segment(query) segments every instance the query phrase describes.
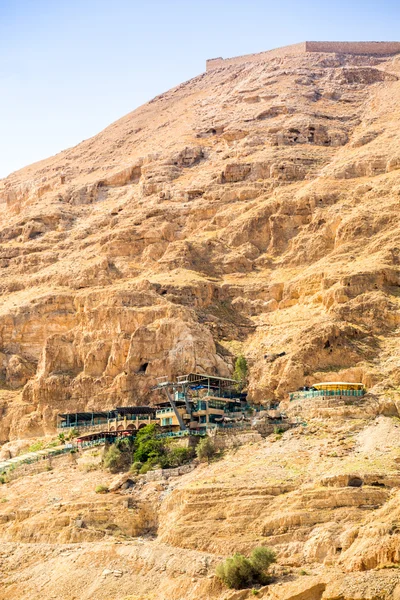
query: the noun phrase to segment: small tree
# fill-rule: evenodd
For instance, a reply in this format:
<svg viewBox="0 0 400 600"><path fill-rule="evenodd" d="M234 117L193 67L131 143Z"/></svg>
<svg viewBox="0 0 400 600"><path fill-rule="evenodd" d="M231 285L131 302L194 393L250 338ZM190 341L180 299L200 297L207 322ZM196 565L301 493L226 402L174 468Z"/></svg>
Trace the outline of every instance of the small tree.
<svg viewBox="0 0 400 600"><path fill-rule="evenodd" d="M216 453L216 448L215 443L207 436L201 439L196 448L196 453L197 457L201 460L205 460L209 463L211 459Z"/></svg>
<svg viewBox="0 0 400 600"><path fill-rule="evenodd" d="M136 462L141 463L140 473L145 473L158 465L162 465L167 453L167 449L165 440L158 437L159 431L158 426L153 423L146 426L139 430L134 441L133 450L133 461Z"/></svg>
<svg viewBox="0 0 400 600"><path fill-rule="evenodd" d="M247 587L255 581L255 572L250 560L241 554L237 553L232 557L227 559L216 568L216 574L229 588L240 589Z"/></svg>
<svg viewBox="0 0 400 600"><path fill-rule="evenodd" d="M236 359L235 363L235 367L233 377L238 383L238 387L240 390L244 388L247 382L248 371L248 367L246 359L243 355L239 355Z"/></svg>
<svg viewBox="0 0 400 600"><path fill-rule="evenodd" d="M119 471L126 467L128 467L130 463L129 459L126 454L122 452L114 443L104 453L103 461L104 467L108 469L114 473Z"/></svg>
<svg viewBox="0 0 400 600"><path fill-rule="evenodd" d="M161 466L164 468L171 468L178 467L189 462L193 458L194 454L193 450L190 448L179 447L175 447L168 450L167 454L163 458L161 461Z"/></svg>
<svg viewBox="0 0 400 600"><path fill-rule="evenodd" d="M248 587L254 583L265 584L270 581L267 571L270 565L276 561L276 555L274 551L268 548L259 546L255 548L252 552L249 558L247 558L241 554L236 554L232 557L228 558L216 568L216 574L218 578L226 584L228 588L240 589Z"/></svg>
<svg viewBox="0 0 400 600"><path fill-rule="evenodd" d="M272 564L276 562L276 553L271 549L267 547L259 546L254 548L250 556L250 561L258 573L266 572L270 566Z"/></svg>

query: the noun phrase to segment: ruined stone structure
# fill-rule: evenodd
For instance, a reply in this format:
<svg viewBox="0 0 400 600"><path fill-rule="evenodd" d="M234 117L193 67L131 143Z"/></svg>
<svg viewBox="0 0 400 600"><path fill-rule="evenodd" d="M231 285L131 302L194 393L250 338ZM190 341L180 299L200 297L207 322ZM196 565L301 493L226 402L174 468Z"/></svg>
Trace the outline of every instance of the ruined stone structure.
<svg viewBox="0 0 400 600"><path fill-rule="evenodd" d="M257 62L286 56L303 54L309 52L315 52L370 55L390 55L400 53L400 42L328 42L307 41L287 46L259 53L244 55L236 57L224 59L222 57L206 60L206 69L207 71L224 66L246 62Z"/></svg>

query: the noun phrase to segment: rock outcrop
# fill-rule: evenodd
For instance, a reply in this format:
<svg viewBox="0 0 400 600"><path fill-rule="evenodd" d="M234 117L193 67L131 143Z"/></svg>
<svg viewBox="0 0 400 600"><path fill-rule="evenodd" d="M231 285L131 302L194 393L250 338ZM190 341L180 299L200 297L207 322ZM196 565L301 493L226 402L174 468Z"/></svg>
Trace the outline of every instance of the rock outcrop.
<svg viewBox="0 0 400 600"><path fill-rule="evenodd" d="M255 402L285 397L287 391L322 378L350 376L395 395L400 373L395 334L399 323L398 288L400 284L399 258L398 197L400 191L398 141L400 59L396 56L338 55L314 53L253 58L251 62L224 64L160 96L78 146L18 172L1 181L0 261L2 306L0 313L0 375L4 389L3 416L0 425L2 439L53 431L57 411L79 408L103 408L113 405L152 401L151 389L157 376L198 369L223 375L230 374L237 346L243 349L251 366L249 393Z"/></svg>

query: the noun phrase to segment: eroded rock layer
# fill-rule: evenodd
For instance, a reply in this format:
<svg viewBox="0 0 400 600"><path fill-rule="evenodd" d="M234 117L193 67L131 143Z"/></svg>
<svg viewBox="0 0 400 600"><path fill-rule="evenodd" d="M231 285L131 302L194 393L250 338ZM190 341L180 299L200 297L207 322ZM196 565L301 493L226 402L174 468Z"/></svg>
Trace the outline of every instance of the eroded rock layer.
<svg viewBox="0 0 400 600"><path fill-rule="evenodd" d="M236 353L243 350L251 366L249 393L254 402L285 397L288 391L317 380L341 377L361 381L378 393L389 389L395 395L400 376L397 334L399 324L400 234L398 223L400 172L399 134L400 58L312 53L216 68L166 92L78 146L15 173L0 182L1 219L0 224L0 312L1 440L53 431L56 412L152 401L150 390L157 376L176 374L195 369L228 376Z"/></svg>

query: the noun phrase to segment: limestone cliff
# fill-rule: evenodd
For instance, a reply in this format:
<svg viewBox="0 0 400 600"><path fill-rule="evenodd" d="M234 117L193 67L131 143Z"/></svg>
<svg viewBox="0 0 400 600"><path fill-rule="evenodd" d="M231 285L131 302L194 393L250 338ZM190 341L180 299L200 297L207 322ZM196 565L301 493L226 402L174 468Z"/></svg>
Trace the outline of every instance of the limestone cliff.
<svg viewBox="0 0 400 600"><path fill-rule="evenodd" d="M281 398L300 385L340 376L361 381L378 393L389 392L395 400L400 374L396 333L399 325L400 237L398 218L400 191L399 114L400 86L400 57L308 53L229 65L213 69L161 95L80 145L15 173L0 182L0 267L1 271L0 344L1 405L0 441L53 431L57 411L105 407L151 401L149 392L157 375L172 375L195 369L226 375L231 371L234 354L243 350L251 366L250 395L257 402L276 397Z"/></svg>

